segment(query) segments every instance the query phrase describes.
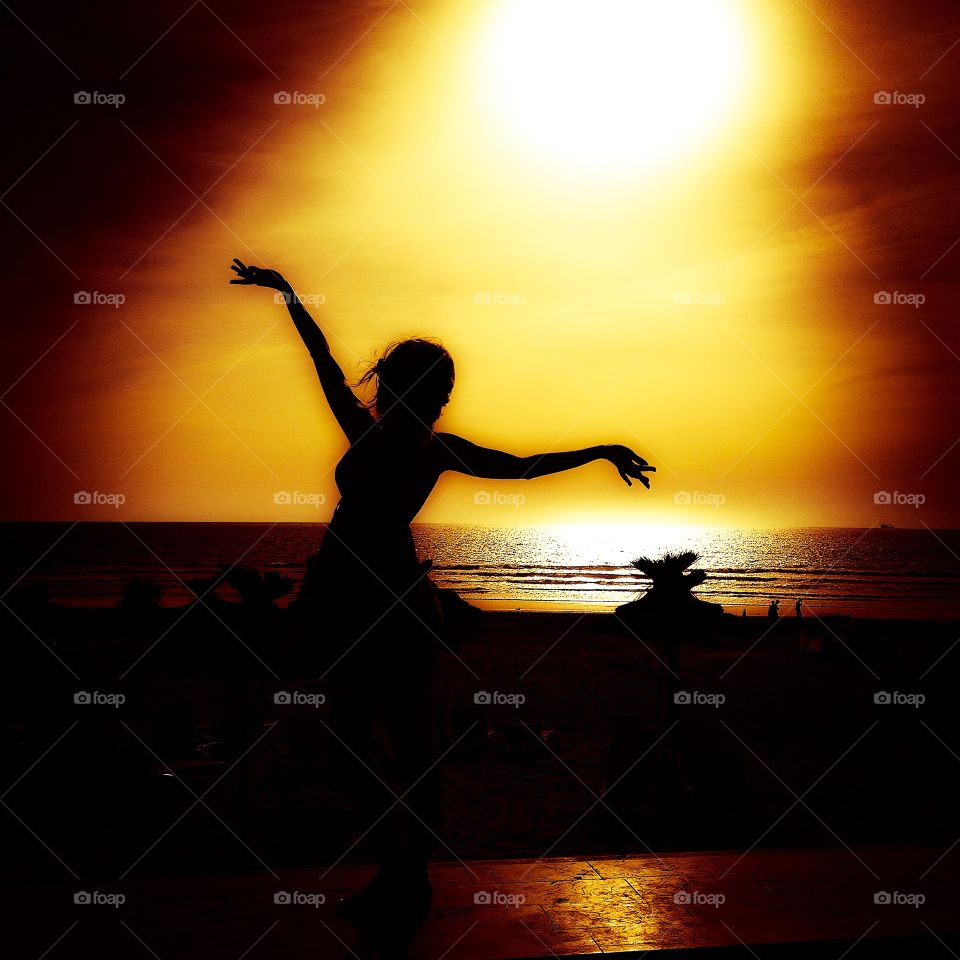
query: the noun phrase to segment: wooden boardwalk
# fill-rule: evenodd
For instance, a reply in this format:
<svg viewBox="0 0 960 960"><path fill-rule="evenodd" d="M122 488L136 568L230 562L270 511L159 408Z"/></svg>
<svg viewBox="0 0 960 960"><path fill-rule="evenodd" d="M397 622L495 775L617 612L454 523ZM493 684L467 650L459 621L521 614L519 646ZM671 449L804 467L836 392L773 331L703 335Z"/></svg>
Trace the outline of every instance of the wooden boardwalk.
<svg viewBox="0 0 960 960"><path fill-rule="evenodd" d="M879 847L854 850L718 852L620 858L450 862L433 865L433 914L416 940L412 956L424 960L484 960L670 950L675 956L818 957L938 956L947 960L957 948L960 912L956 907L960 854L922 847ZM38 957L54 943L48 957L72 956L185 958L348 957L355 940L352 930L334 915L338 901L368 881L369 867L180 875L143 874L119 883L76 883L76 890L100 895L123 892L123 905L74 904L68 891L25 885L5 892L10 919L19 920L18 955Z"/></svg>

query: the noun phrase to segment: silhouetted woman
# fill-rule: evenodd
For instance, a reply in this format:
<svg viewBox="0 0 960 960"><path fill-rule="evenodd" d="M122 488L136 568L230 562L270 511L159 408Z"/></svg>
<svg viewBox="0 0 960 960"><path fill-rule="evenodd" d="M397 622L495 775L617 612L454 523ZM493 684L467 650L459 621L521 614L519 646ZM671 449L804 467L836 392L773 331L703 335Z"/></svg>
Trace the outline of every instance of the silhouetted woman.
<svg viewBox="0 0 960 960"><path fill-rule="evenodd" d="M277 271L248 266L235 259L233 284L254 284L279 291L314 362L325 397L350 445L336 467L335 478L341 497L298 597L322 621L334 666L330 673L334 732L342 751L343 769L354 790L363 833L373 842L381 868L367 889L348 903L345 911L357 925L414 930L426 918L431 896L426 867L437 821L438 779L431 726L435 652L441 625L435 591L417 557L410 526L444 471L494 479L529 479L570 469L601 459L611 462L629 486L633 477L649 488L645 473L656 469L625 446L612 445L525 457L480 447L456 435L435 432L434 426L454 386L454 363L446 349L426 339L409 339L391 346L362 379L376 382L373 412L357 398L330 352L327 341L287 281ZM371 726L379 713L399 769L400 788L393 792L376 770L369 744Z"/></svg>

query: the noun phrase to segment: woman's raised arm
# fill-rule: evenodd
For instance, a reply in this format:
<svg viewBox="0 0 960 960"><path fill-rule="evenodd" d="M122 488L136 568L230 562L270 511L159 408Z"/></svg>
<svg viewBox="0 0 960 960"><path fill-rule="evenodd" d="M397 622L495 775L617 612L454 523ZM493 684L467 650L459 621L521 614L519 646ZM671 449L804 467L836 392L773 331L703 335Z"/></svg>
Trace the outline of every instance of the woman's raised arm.
<svg viewBox="0 0 960 960"><path fill-rule="evenodd" d="M276 290L281 294L293 321L314 362L325 397L341 428L352 445L371 425L374 418L346 382L342 369L331 354L327 340L296 294L289 282L277 271L245 265L236 258L231 268L238 276L229 283L243 285L257 285Z"/></svg>

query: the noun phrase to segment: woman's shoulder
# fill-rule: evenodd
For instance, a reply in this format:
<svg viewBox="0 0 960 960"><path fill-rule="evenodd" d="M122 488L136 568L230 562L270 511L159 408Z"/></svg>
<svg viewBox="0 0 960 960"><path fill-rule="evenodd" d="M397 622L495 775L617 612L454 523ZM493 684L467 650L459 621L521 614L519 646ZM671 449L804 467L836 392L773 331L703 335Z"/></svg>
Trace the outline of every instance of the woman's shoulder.
<svg viewBox="0 0 960 960"><path fill-rule="evenodd" d="M433 432L431 439L431 446L439 455L449 457L458 455L458 452L472 445L468 441L456 434L444 432Z"/></svg>
<svg viewBox="0 0 960 960"><path fill-rule="evenodd" d="M485 451L470 441L456 434L448 433L435 433L433 439L436 461L440 472L450 470L471 474L475 474L477 460Z"/></svg>

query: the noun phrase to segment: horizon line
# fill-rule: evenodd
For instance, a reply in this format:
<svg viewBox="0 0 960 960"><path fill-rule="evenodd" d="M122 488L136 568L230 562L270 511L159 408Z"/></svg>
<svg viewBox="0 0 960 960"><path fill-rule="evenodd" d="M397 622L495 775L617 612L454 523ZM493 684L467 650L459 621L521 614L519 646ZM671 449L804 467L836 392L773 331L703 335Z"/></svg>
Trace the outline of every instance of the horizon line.
<svg viewBox="0 0 960 960"><path fill-rule="evenodd" d="M960 530L960 527L923 525L919 526L897 525L884 528L879 522L870 525L840 524L813 524L771 525L743 524L644 522L605 521L546 521L535 523L483 523L472 521L415 521L410 526L472 526L492 529L513 528L530 528L568 526L609 526L654 528L659 527L704 527L716 529L763 530L809 530L816 529L861 530L879 529L953 531ZM319 520L209 520L165 519L161 520L92 518L88 519L64 518L0 518L0 524L56 523L61 524L201 524L322 525L331 523L329 519Z"/></svg>

